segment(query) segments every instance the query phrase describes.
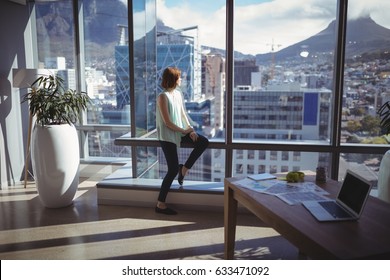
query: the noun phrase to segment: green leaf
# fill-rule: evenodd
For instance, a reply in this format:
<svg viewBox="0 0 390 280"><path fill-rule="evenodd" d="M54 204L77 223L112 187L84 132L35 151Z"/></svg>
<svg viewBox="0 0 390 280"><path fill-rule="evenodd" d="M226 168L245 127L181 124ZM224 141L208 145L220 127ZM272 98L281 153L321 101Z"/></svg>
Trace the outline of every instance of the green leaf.
<svg viewBox="0 0 390 280"><path fill-rule="evenodd" d="M73 89L65 89L64 84L64 80L59 76L50 75L48 76L42 76L37 78L33 83L28 93L23 97L22 102L28 102L30 107L30 112L34 117L35 115L37 123L43 125L47 125L53 123L68 123L70 124L76 122L80 117L81 112L87 108L88 104L92 104L88 95L84 92L78 92Z"/></svg>

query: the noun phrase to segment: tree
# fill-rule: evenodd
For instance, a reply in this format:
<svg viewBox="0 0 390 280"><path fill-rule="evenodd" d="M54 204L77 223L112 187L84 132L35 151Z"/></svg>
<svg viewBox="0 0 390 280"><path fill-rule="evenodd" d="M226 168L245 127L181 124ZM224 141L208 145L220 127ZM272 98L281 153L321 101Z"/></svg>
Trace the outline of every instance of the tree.
<svg viewBox="0 0 390 280"><path fill-rule="evenodd" d="M386 144L384 145L388 144L388 143L384 137L375 137L373 138L367 139L362 142L364 144Z"/></svg>
<svg viewBox="0 0 390 280"><path fill-rule="evenodd" d="M364 108L358 107L360 108L355 108L353 114L356 116L363 116L366 112Z"/></svg>
<svg viewBox="0 0 390 280"><path fill-rule="evenodd" d="M346 128L348 132L353 133L354 133L361 130L362 126L358 121L354 120L351 120L347 122L347 126Z"/></svg>
<svg viewBox="0 0 390 280"><path fill-rule="evenodd" d="M362 119L361 123L363 132L364 131L366 131L371 135L379 135L380 131L380 120L378 117L370 116L372 115L367 115Z"/></svg>

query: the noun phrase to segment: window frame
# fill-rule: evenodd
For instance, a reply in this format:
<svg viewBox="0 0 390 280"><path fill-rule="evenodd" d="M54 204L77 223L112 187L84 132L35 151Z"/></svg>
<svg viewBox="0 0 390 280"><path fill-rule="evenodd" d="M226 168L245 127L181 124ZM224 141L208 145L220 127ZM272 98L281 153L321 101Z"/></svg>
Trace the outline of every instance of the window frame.
<svg viewBox="0 0 390 280"><path fill-rule="evenodd" d="M341 144L340 137L341 132L342 102L344 78L346 31L348 0L337 0L336 30L337 34L336 41L335 58L333 79L334 81L333 89L334 95L332 100L333 110L331 114L331 119L330 144L313 144L299 141L289 142L253 142L233 140L233 90L234 56L233 35L234 1L226 0L226 81L226 111L225 115L226 133L225 139L210 139L210 148L215 149L221 149L225 151L225 177L231 177L233 173L233 150L260 150L273 151L330 153L331 157L329 176L337 181L339 172L340 154L345 153L376 154L383 154L389 149L388 145ZM76 67L77 84L79 90L83 90L82 82L84 77L83 48L83 16L82 12L83 0L72 0L74 9L76 38L75 42L77 62ZM134 141L128 140L132 150L132 155L133 177L137 177L137 166L136 149L141 146L150 147L155 147L159 146L158 139L144 138L142 142L138 141L135 136ZM82 123L76 127L81 133L83 142L86 139L88 131L112 131L129 128L125 125L106 125L102 126ZM132 56L129 57L130 81L130 101L131 120L135 119L134 84L134 61ZM133 30L133 15L132 0L128 0L129 42L129 50L134 49ZM135 127L130 124L131 134L136 135ZM82 149L82 157L87 153ZM81 147L86 147L82 142Z"/></svg>

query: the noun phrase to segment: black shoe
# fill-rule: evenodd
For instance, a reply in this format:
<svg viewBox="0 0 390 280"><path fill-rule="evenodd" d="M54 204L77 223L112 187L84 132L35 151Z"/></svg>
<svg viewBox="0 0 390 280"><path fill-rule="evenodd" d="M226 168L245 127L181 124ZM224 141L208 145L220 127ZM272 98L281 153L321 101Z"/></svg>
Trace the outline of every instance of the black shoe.
<svg viewBox="0 0 390 280"><path fill-rule="evenodd" d="M170 208L167 208L169 207L163 209L156 206L155 208L155 212L158 213L164 214L167 215L176 215L177 213L176 211Z"/></svg>
<svg viewBox="0 0 390 280"><path fill-rule="evenodd" d="M183 164L181 164L179 165L178 178L178 182L180 185L181 187L183 184L184 176L182 174Z"/></svg>

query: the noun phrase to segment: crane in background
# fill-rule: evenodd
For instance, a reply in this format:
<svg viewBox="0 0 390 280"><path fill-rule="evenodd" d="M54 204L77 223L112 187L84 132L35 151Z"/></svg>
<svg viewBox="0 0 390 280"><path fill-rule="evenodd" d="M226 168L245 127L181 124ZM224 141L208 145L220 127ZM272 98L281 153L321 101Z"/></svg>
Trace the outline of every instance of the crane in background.
<svg viewBox="0 0 390 280"><path fill-rule="evenodd" d="M275 51L276 47L278 49L283 45L279 44L275 44L274 42L274 38L272 38L272 42L271 44L267 44L267 46L271 46L271 68L270 79L273 80L274 76L275 60Z"/></svg>

